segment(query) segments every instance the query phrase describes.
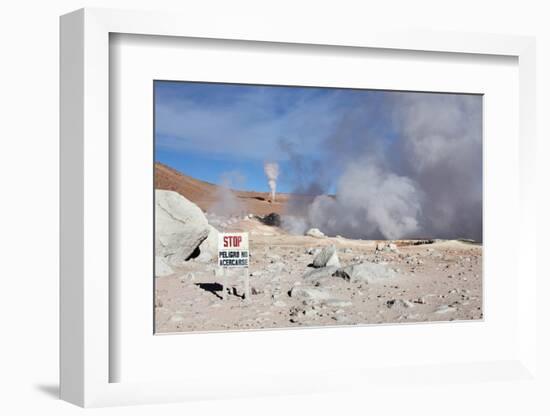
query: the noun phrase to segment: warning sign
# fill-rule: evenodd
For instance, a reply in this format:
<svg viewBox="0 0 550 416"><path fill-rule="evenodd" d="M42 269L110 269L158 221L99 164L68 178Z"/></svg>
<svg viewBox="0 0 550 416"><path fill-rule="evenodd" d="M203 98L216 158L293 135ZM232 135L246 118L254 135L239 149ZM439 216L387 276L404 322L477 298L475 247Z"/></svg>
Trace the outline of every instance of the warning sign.
<svg viewBox="0 0 550 416"><path fill-rule="evenodd" d="M218 233L218 267L229 268L240 267L245 268L249 268L249 256L248 233Z"/></svg>

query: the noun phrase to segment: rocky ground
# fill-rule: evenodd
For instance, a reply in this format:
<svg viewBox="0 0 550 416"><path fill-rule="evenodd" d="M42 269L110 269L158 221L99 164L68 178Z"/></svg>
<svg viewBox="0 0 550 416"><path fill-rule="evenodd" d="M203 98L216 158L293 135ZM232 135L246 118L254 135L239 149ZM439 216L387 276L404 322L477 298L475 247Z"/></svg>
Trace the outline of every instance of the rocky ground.
<svg viewBox="0 0 550 416"><path fill-rule="evenodd" d="M303 236L290 235L279 228L262 224L255 216L216 222L218 230L249 231L251 264L248 272L251 289L251 299L243 299L244 269L235 269L227 272L227 298L222 300L224 278L221 270L217 268L215 256L204 256L170 265L163 274L155 278L155 320L157 333L279 328L333 325L351 325L482 319L482 246L471 242L437 240L432 243L409 241L379 242L330 237L315 233Z"/></svg>

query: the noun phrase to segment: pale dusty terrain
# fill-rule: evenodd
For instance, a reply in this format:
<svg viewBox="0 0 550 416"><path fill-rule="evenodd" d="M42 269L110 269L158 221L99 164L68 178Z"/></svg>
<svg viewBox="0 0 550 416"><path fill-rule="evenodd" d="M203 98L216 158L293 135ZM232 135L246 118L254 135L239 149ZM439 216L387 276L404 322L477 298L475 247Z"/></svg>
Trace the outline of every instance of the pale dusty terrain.
<svg viewBox="0 0 550 416"><path fill-rule="evenodd" d="M432 244L414 245L414 241L396 241L397 249L376 250L377 242L331 237L320 238L291 235L278 228L262 224L255 218L245 218L226 225L226 231L249 231L251 263L249 273L252 294L250 300L243 299L243 269L233 270L228 276L229 295L227 300L222 300L222 278L215 259L207 263L191 260L174 270L173 275L155 278L155 320L157 333L255 329L334 325L350 325L482 319L482 245L458 241L436 241ZM361 263L378 263L391 272L392 276L369 283L362 281L348 281L331 273L318 272L321 276L309 278L303 276L314 269L308 266L314 258L313 249L335 244L341 267Z"/></svg>

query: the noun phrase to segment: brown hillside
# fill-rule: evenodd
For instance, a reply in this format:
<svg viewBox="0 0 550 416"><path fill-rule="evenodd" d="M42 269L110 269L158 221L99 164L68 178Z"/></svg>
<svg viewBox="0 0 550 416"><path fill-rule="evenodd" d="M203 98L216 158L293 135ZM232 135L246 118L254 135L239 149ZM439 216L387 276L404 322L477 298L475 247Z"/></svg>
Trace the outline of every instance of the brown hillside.
<svg viewBox="0 0 550 416"><path fill-rule="evenodd" d="M208 211L209 207L214 204L220 187L214 184L199 180L181 173L176 170L158 162L155 165L155 189L171 190L177 192L196 204L204 211ZM277 194L275 203L271 203L269 193L265 192L242 191L238 190L230 190L243 203L245 212L263 216L273 212L282 214L289 199L289 194Z"/></svg>

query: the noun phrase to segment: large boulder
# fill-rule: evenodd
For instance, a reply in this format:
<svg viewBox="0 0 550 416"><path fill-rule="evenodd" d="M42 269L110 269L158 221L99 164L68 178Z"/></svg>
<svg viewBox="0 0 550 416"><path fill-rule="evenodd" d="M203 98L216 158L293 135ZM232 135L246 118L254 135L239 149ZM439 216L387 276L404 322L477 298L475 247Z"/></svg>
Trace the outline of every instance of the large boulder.
<svg viewBox="0 0 550 416"><path fill-rule="evenodd" d="M395 272L386 265L366 262L348 266L340 269L335 272L334 275L351 282L359 282L374 283L386 280L395 276Z"/></svg>
<svg viewBox="0 0 550 416"><path fill-rule="evenodd" d="M176 192L163 190L155 190L156 205L155 218L155 229L156 241L155 254L163 258L169 265L176 266L180 265L187 260L194 254L201 243L208 237L210 230L209 225L205 216L199 207Z"/></svg>
<svg viewBox="0 0 550 416"><path fill-rule="evenodd" d="M329 246L325 247L314 257L312 264L314 268L329 267L333 266L336 267L340 267L340 263L336 252L336 248L333 244Z"/></svg>
<svg viewBox="0 0 550 416"><path fill-rule="evenodd" d="M201 243L199 247L200 253L196 260L198 261L207 263L217 258L218 246L218 230L209 224L209 233L207 238Z"/></svg>
<svg viewBox="0 0 550 416"><path fill-rule="evenodd" d="M155 256L155 275L156 277L160 277L170 275L174 273L174 270L165 262L164 258L163 258L159 256Z"/></svg>
<svg viewBox="0 0 550 416"><path fill-rule="evenodd" d="M327 278L331 278L334 273L338 270L338 267L332 266L333 267L328 266L330 267L316 268L311 269L302 276L303 279L310 282L317 282L323 279Z"/></svg>

